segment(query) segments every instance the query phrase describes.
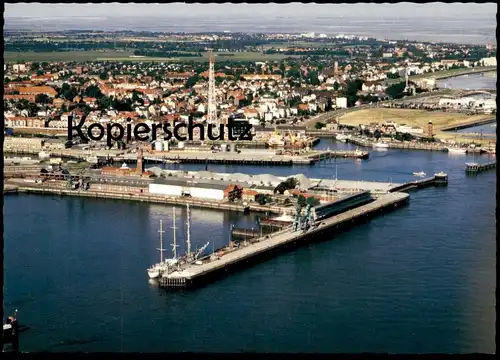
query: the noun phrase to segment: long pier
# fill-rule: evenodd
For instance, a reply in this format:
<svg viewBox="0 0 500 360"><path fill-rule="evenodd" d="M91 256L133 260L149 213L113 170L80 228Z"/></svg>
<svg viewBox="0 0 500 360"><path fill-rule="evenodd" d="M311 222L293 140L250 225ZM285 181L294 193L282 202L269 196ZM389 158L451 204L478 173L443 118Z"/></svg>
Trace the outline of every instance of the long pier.
<svg viewBox="0 0 500 360"><path fill-rule="evenodd" d="M483 171L492 169L496 168L496 161L497 160L485 163L466 163L465 166L465 171L468 173L478 173Z"/></svg>
<svg viewBox="0 0 500 360"><path fill-rule="evenodd" d="M159 162L166 160L175 161L179 163L200 163L223 164L275 165L311 165L322 160L332 158L360 158L365 159L369 157L369 152L338 150L340 151L313 151L299 155L276 155L272 153L266 154L253 154L250 152L243 152L239 153L231 152L189 151L172 151L159 153L155 152L153 156ZM96 151L92 154L99 158L110 158L117 162L136 162L137 155L133 154L120 152L114 150L108 151ZM82 161L86 160L88 156L87 152L68 149L67 150L51 151L51 156ZM38 154L38 150L19 150L14 153L21 154ZM148 154L144 154L145 158L149 158Z"/></svg>
<svg viewBox="0 0 500 360"><path fill-rule="evenodd" d="M223 254L218 253L214 260L208 257L204 258L199 265L195 264L182 264L180 269L169 274L165 274L159 279L160 286L168 288L185 288L197 286L229 271L229 269L256 261L271 255L278 250L307 243L313 240L325 239L328 234L353 225L358 222L363 222L380 212L391 210L402 206L409 202L409 195L404 193L391 193L382 196L370 203L316 223L313 227L306 231L294 231L289 227L239 247L229 250Z"/></svg>
<svg viewBox="0 0 500 360"><path fill-rule="evenodd" d="M404 192L415 189L418 189L431 186L447 186L448 182L448 175L443 173L438 173L431 177L413 181L408 182L394 187L390 189L390 192Z"/></svg>
<svg viewBox="0 0 500 360"><path fill-rule="evenodd" d="M442 145L424 144L405 142L402 143L392 142L387 143L388 147L392 149L413 150L439 151L444 152L448 151L446 147ZM374 142L373 141L361 139L357 137L352 137L347 139L348 142L359 146L366 147L373 147Z"/></svg>

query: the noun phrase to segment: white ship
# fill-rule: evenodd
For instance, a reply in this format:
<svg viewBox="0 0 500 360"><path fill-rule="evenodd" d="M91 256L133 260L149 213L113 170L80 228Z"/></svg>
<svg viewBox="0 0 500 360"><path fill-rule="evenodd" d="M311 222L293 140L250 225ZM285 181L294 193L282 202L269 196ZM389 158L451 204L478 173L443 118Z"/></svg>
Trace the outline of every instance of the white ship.
<svg viewBox="0 0 500 360"><path fill-rule="evenodd" d="M419 177L423 177L427 174L426 173L422 171L420 172L414 172L413 175Z"/></svg>
<svg viewBox="0 0 500 360"><path fill-rule="evenodd" d="M449 153L458 154L466 154L467 150L468 149L463 148L453 147L448 147L447 149Z"/></svg>
<svg viewBox="0 0 500 360"><path fill-rule="evenodd" d="M374 143L373 146L375 148L389 148L389 145L386 143L380 142L376 142L378 143Z"/></svg>

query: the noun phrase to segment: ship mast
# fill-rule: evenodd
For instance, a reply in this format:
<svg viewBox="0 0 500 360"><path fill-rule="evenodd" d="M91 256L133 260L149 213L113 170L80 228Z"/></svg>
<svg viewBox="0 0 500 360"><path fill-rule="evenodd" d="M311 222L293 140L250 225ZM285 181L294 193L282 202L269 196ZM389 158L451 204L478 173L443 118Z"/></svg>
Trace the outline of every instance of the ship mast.
<svg viewBox="0 0 500 360"><path fill-rule="evenodd" d="M160 251L160 263L164 262L163 261L163 251L165 251L165 249L163 249L163 234L164 232L162 226L162 220L160 220L160 228L158 232L160 233L160 248L158 249L156 249Z"/></svg>
<svg viewBox="0 0 500 360"><path fill-rule="evenodd" d="M187 258L189 259L191 256L191 249L190 230L190 222L191 212L189 204L187 204L187 224L186 222L187 228L186 240L187 250Z"/></svg>
<svg viewBox="0 0 500 360"><path fill-rule="evenodd" d="M176 244L176 210L174 206L173 208L173 227L172 225L173 233L173 241L172 246L173 258L176 259L177 259L177 247L180 246Z"/></svg>

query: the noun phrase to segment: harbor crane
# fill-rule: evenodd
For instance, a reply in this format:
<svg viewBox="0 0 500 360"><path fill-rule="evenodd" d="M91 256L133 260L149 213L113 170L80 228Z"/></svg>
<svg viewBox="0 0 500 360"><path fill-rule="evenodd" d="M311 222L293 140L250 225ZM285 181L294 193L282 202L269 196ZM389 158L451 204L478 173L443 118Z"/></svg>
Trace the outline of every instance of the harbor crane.
<svg viewBox="0 0 500 360"><path fill-rule="evenodd" d="M293 231L300 231L298 230L306 231L313 226L314 226L314 221L311 210L312 210L312 205L307 203L305 215L303 217L302 214L302 208L303 207L298 204L296 206L296 211L294 220L293 225Z"/></svg>

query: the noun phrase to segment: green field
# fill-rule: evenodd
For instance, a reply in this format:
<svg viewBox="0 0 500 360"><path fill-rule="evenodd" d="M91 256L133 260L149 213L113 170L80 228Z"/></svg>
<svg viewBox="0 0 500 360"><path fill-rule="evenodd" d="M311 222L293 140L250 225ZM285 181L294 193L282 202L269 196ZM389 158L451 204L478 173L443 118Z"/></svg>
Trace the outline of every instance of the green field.
<svg viewBox="0 0 500 360"><path fill-rule="evenodd" d="M18 61L89 61L95 61L99 58L111 58L109 59L126 58L133 53L129 52L107 51L75 51L69 52L4 52L4 61L9 61L13 62Z"/></svg>
<svg viewBox="0 0 500 360"><path fill-rule="evenodd" d="M209 53L203 53L203 57L189 57L175 58L153 57L142 57L138 58L130 57L133 52L111 51L84 51L78 52L4 52L4 61L10 62L43 61L134 61L139 61L143 62L152 61L208 61ZM214 53L216 61L278 61L288 57L280 54L262 54L259 52L236 52L232 53Z"/></svg>

